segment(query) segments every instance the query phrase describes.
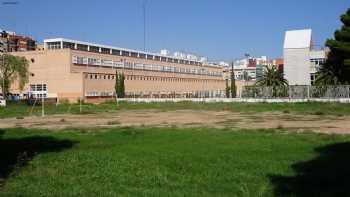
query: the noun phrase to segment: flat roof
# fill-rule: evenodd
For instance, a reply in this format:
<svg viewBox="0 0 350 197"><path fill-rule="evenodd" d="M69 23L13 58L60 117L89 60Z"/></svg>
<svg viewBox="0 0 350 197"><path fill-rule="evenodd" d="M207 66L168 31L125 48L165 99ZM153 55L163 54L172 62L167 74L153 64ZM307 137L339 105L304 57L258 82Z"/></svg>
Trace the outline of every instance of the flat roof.
<svg viewBox="0 0 350 197"><path fill-rule="evenodd" d="M285 49L292 49L307 48L311 48L312 36L312 30L310 29L304 29L300 30L296 30L286 31L285 35L284 48Z"/></svg>
<svg viewBox="0 0 350 197"><path fill-rule="evenodd" d="M189 61L195 62L202 63L201 61L188 59L189 58L184 58L172 56L167 56L155 53L148 52L130 49L124 48L116 47L105 45L92 43L81 41L74 40L63 38L54 38L52 39L44 39L44 43L57 42L67 42L72 43L85 45L98 47L100 48L104 48L117 50L130 52L148 55L163 57L174 59L184 60Z"/></svg>

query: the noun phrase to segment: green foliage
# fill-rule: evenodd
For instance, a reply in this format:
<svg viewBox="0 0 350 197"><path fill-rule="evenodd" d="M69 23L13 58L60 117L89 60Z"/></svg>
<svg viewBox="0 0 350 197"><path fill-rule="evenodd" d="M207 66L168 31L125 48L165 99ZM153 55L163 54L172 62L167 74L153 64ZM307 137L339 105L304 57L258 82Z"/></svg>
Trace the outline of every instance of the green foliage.
<svg viewBox="0 0 350 197"><path fill-rule="evenodd" d="M334 33L334 39L329 39L326 41L326 45L330 50L326 63L322 66L318 74L316 81L316 85L327 85L350 84L350 7L345 14L340 17L343 24L341 28Z"/></svg>
<svg viewBox="0 0 350 197"><path fill-rule="evenodd" d="M29 65L28 61L23 57L19 57L11 55L5 54L3 54L0 58L1 62L0 67L1 76L0 77L1 87L3 95L7 95L13 83L18 79L19 85L18 89L23 90L24 86L28 81L29 77L29 73L28 69Z"/></svg>
<svg viewBox="0 0 350 197"><path fill-rule="evenodd" d="M114 128L109 130L103 129L68 129L61 132L52 132L44 130L10 129L4 130L0 140L1 164L12 171L9 176L4 179L4 183L0 188L0 196L135 196L274 196L275 187L282 182L275 183L269 180L273 176L279 176L288 177L294 175L293 166L297 163L313 160L321 154L314 149L350 141L349 136L332 136L313 134L295 134L279 133L274 130L224 130L204 128L193 129L161 128ZM340 159L337 164L345 168L338 168L334 165L327 165L332 159L323 165L317 166L322 174L317 174L301 184L310 189L322 190L317 182L326 175L332 180L337 178L347 168L343 162L348 160L344 149L337 149L344 157L331 157L335 159ZM334 183L327 181L327 189ZM279 194L278 196L304 196ZM335 189L327 192L337 192ZM329 153L324 150L323 154ZM289 188L294 185L288 184ZM300 176L305 174L296 174Z"/></svg>
<svg viewBox="0 0 350 197"><path fill-rule="evenodd" d="M117 98L119 95L119 77L118 70L115 70L115 81L114 88L116 96Z"/></svg>
<svg viewBox="0 0 350 197"><path fill-rule="evenodd" d="M225 94L226 98L230 98L230 88L228 84L228 79L226 79L225 82Z"/></svg>
<svg viewBox="0 0 350 197"><path fill-rule="evenodd" d="M236 98L236 91L237 93L235 82L234 66L234 63L232 63L231 68L232 66L231 71L231 98Z"/></svg>
<svg viewBox="0 0 350 197"><path fill-rule="evenodd" d="M262 76L255 84L255 86L260 87L265 87L272 88L272 96L275 97L281 97L287 95L288 91L287 93L288 82L284 77L284 73L279 70L278 70L276 66L271 66L273 67L265 67L265 71Z"/></svg>
<svg viewBox="0 0 350 197"><path fill-rule="evenodd" d="M116 69L115 87L115 91L117 95L118 98L125 98L125 78L124 73L119 74Z"/></svg>
<svg viewBox="0 0 350 197"><path fill-rule="evenodd" d="M121 94L120 98L125 98L125 76L123 72L119 77L120 83L119 81L120 87L120 96Z"/></svg>
<svg viewBox="0 0 350 197"><path fill-rule="evenodd" d="M350 104L334 103L320 103L316 102L298 103L207 103L185 102L179 102L175 103L171 102L157 103L144 103L120 102L117 107L114 102L107 102L96 105L85 103L82 104L82 109L84 114L113 113L117 112L120 110L158 110L163 111L186 110L198 110L221 111L228 111L244 113L273 112L283 112L284 110L288 110L292 113L303 114L312 114L316 111L322 110L325 114L334 115L350 115ZM17 117L21 116L23 117L31 115L31 111L33 110L32 115L41 115L41 106L37 105L33 107L23 103L13 103L9 102L6 108L2 108L0 111L0 118ZM52 103L45 103L45 111L47 115L58 114L80 114L80 107L79 103L73 104L65 103L61 103L57 105Z"/></svg>

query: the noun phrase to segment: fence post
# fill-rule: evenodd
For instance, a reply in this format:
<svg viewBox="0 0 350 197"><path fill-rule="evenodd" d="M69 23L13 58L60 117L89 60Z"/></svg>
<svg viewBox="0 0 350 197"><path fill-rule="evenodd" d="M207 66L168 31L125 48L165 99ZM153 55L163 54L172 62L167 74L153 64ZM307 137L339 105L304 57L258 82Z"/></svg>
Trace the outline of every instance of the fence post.
<svg viewBox="0 0 350 197"><path fill-rule="evenodd" d="M310 99L310 86L308 84L307 89L307 98Z"/></svg>
<svg viewBox="0 0 350 197"><path fill-rule="evenodd" d="M288 86L288 96L290 100L291 98L291 88L292 87Z"/></svg>

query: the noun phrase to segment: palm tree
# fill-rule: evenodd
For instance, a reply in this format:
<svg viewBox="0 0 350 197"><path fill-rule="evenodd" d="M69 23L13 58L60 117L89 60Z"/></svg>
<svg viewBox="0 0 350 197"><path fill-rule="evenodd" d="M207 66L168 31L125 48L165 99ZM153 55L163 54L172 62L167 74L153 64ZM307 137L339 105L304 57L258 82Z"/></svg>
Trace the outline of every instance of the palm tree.
<svg viewBox="0 0 350 197"><path fill-rule="evenodd" d="M288 86L288 81L284 78L284 74L279 70L278 70L276 66L271 66L273 67L265 67L265 71L262 76L261 79L256 82L255 85L260 86L270 86L275 87Z"/></svg>
<svg viewBox="0 0 350 197"><path fill-rule="evenodd" d="M19 57L11 55L5 54L3 54L1 58L0 71L1 72L0 79L1 84L2 94L5 98L9 92L10 88L14 81L18 80L19 87L18 88L23 91L24 86L28 81L29 76L29 72L28 70L29 64L27 60L23 57Z"/></svg>
<svg viewBox="0 0 350 197"><path fill-rule="evenodd" d="M315 82L316 85L338 85L342 83L339 80L339 76L341 76L342 71L341 67L340 69L336 66L332 66L325 64L321 66L319 71L317 72L317 76Z"/></svg>
<svg viewBox="0 0 350 197"><path fill-rule="evenodd" d="M275 97L280 96L284 96L288 93L286 93L286 89L288 86L288 81L284 78L284 74L279 70L278 70L276 66L268 67L266 65L265 70L260 80L258 80L255 84L256 86L265 87L272 87L272 96Z"/></svg>

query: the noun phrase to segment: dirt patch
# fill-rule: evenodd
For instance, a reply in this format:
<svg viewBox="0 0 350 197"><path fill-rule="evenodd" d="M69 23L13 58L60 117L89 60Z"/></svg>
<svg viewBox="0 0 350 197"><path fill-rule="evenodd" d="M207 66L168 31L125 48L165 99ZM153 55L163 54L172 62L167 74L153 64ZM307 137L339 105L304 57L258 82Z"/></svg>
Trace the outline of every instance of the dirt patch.
<svg viewBox="0 0 350 197"><path fill-rule="evenodd" d="M79 115L54 115L43 117L26 117L23 119L9 118L0 120L0 128L11 128L15 127L34 128L40 128L56 130L67 128L100 128L135 126L170 127L200 127L223 128L263 129L285 129L293 131L311 131L323 133L338 134L350 134L350 116L341 116L309 115L301 115L289 113L263 113L247 114L224 111L218 112L194 110L183 110L166 112L154 110L133 110L131 111L122 111L114 113L91 114Z"/></svg>

